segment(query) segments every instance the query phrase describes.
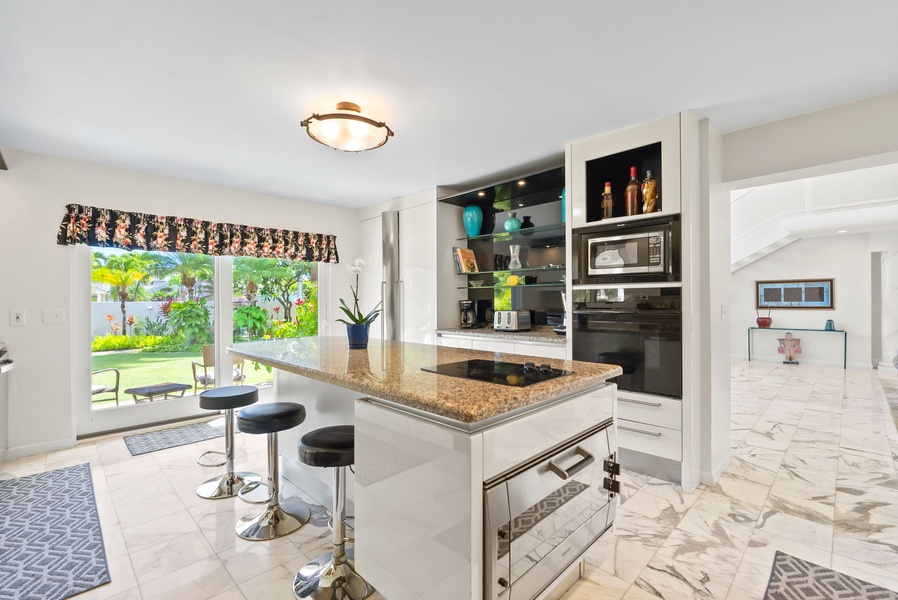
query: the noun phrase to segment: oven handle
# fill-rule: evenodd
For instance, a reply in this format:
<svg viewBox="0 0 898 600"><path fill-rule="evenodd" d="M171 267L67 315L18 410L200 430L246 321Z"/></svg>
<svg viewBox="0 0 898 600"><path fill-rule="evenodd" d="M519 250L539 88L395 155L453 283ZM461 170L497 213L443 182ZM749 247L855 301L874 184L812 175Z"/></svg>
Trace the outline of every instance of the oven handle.
<svg viewBox="0 0 898 600"><path fill-rule="evenodd" d="M548 463L548 468L563 480L566 480L570 477L583 470L595 462L595 457L587 451L578 445L575 450L580 455L584 457L583 459L568 469L566 470L558 466L554 461L550 460Z"/></svg>
<svg viewBox="0 0 898 600"><path fill-rule="evenodd" d="M645 435L656 437L661 437L662 434L659 432L652 432L618 425L618 429L631 432L639 433Z"/></svg>
<svg viewBox="0 0 898 600"><path fill-rule="evenodd" d="M680 315L682 310L676 309L577 309L571 312L576 315L601 315L605 314L618 315L656 315L660 316L675 315Z"/></svg>

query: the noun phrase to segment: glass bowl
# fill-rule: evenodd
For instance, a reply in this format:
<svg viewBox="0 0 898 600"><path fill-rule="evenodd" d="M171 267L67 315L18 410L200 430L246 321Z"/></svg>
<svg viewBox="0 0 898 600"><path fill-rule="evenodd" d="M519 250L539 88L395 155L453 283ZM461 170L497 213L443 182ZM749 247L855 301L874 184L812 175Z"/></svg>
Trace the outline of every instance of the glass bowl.
<svg viewBox="0 0 898 600"><path fill-rule="evenodd" d="M477 288L483 286L484 282L483 280L472 280L467 283L472 287Z"/></svg>

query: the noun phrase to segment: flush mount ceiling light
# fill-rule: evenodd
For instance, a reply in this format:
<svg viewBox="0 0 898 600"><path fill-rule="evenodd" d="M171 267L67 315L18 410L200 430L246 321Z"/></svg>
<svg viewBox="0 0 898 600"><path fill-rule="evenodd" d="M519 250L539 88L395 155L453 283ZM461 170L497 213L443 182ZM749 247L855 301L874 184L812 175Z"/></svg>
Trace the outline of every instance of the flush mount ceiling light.
<svg viewBox="0 0 898 600"><path fill-rule="evenodd" d="M336 105L336 112L321 114L314 114L301 122L301 126L306 128L309 136L316 141L324 145L347 152L359 152L377 148L385 144L389 138L394 135L392 130L383 122L379 122L363 115L359 106L350 102L341 102Z"/></svg>

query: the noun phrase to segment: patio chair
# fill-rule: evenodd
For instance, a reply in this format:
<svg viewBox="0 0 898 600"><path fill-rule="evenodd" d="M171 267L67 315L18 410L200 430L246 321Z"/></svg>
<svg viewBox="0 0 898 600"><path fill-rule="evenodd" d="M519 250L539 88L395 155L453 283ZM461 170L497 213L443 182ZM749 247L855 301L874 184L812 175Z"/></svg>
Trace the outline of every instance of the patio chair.
<svg viewBox="0 0 898 600"><path fill-rule="evenodd" d="M212 345L202 346L202 362L193 361L192 365L195 393L196 394L201 386L204 391L210 387L214 387L215 383L214 364L215 366L215 347ZM239 386L247 378L244 374L244 359L233 357L233 382Z"/></svg>
<svg viewBox="0 0 898 600"><path fill-rule="evenodd" d="M120 371L116 368L108 368L92 372L92 386L91 388L92 402L97 402L110 399L108 398L95 398L97 395L109 393L114 393L114 398L117 406L119 406L119 395ZM93 376L108 372L115 372L114 385L112 386L93 382ZM107 380L109 376L100 379Z"/></svg>

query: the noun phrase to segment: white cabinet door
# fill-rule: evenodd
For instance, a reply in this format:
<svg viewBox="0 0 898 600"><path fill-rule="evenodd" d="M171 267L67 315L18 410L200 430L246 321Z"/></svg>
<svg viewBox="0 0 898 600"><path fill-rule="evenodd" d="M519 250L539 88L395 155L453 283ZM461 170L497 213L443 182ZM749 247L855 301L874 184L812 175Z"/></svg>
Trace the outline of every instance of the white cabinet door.
<svg viewBox="0 0 898 600"><path fill-rule="evenodd" d="M458 338L454 337L438 336L437 341L438 345L449 347L468 349L472 349L472 340L470 339Z"/></svg>
<svg viewBox="0 0 898 600"><path fill-rule="evenodd" d="M399 233L401 318L402 342L431 343L436 342L436 221L435 204L429 203L399 211Z"/></svg>
<svg viewBox="0 0 898 600"><path fill-rule="evenodd" d="M515 353L514 343L510 341L503 341L487 339L475 339L472 343L472 349L490 352Z"/></svg>
<svg viewBox="0 0 898 600"><path fill-rule="evenodd" d="M566 349L564 345L554 345L516 342L514 351L516 354L555 359L565 359L566 355Z"/></svg>
<svg viewBox="0 0 898 600"><path fill-rule="evenodd" d="M359 223L359 257L366 261L366 265L360 277L359 286L359 296L363 303L362 310L369 311L383 298L382 284L383 278L383 260L382 255L383 249L382 220L380 216ZM369 333L370 337L380 339L383 335L383 317L382 315L371 325ZM341 257L341 264L337 268L343 267L343 263L350 264L355 257ZM342 312L337 309L338 318L342 318Z"/></svg>

